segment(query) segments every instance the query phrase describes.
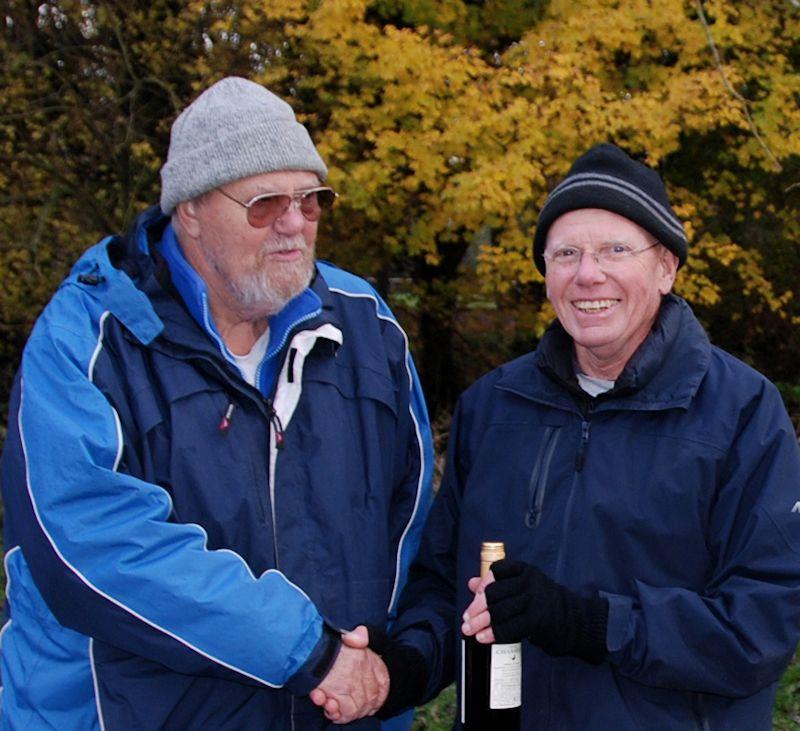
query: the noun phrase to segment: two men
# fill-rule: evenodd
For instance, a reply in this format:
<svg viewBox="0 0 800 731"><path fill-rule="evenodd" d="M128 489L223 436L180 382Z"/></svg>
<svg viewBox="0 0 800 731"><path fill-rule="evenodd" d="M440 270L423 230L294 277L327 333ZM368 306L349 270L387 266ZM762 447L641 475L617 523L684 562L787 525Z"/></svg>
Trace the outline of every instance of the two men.
<svg viewBox="0 0 800 731"><path fill-rule="evenodd" d="M429 506L432 450L427 415L405 335L386 306L366 282L313 258L318 222L336 195L324 182L327 168L289 106L256 83L229 77L208 88L175 121L162 177L161 209L147 210L124 237L109 237L85 253L46 308L32 332L12 394L2 476L8 592L2 643L2 718L10 727L137 729L318 729L328 723L308 695L312 691L337 701L348 716L373 714L386 696L386 668L358 634L339 636L362 622L384 627L393 613ZM366 719L357 728L378 728L378 720Z"/></svg>
<svg viewBox="0 0 800 731"><path fill-rule="evenodd" d="M127 235L103 240L83 256L46 309L31 335L14 388L2 472L9 585L2 641L3 719L10 727L95 728L324 728L327 718L339 721L407 707L430 697L453 678L460 630L484 640L524 641L523 728L768 728L776 683L796 646L800 616L800 517L790 509L800 499L798 446L777 392L763 377L710 344L686 303L669 292L687 254L685 237L658 176L611 146L599 146L580 158L541 211L533 250L558 318L535 352L488 374L463 395L454 417L445 478L390 641L384 634L415 550L429 499L431 448L427 417L403 332L367 283L313 258L318 221L335 198L317 151L287 105L256 84L230 77L209 88L174 122L160 208L145 212ZM481 540L504 540L508 556L486 583L474 579ZM378 728L368 717L353 727Z"/></svg>
<svg viewBox="0 0 800 731"><path fill-rule="evenodd" d="M688 243L658 175L611 145L599 145L578 159L540 212L533 252L557 316L535 351L486 375L463 394L452 421L444 482L435 502L385 658L402 651L414 673L392 674L392 694L400 705L423 701L451 681L458 666L458 634L476 635L480 642L523 640L522 729L769 729L776 686L795 649L800 631L800 515L791 510L800 498L800 459L796 437L777 390L763 376L711 344L686 302L670 293ZM495 564L487 582L475 579L482 540L505 541L507 559Z"/></svg>

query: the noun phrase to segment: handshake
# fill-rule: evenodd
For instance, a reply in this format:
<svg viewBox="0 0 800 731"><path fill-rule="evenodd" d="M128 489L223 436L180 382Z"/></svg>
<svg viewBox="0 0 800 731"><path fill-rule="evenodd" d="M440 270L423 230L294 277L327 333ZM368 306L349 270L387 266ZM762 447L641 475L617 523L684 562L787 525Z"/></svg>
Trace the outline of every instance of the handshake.
<svg viewBox="0 0 800 731"><path fill-rule="evenodd" d="M369 633L367 627L360 625L350 632L342 635L340 649L333 665L321 684L311 691L310 698L317 705L322 707L327 718L336 723L347 723L361 717L375 714L384 704L387 698L390 685L390 679L388 669L380 657L369 648Z"/></svg>
<svg viewBox="0 0 800 731"><path fill-rule="evenodd" d="M461 629L464 635L474 635L481 643L530 641L552 656L573 656L594 664L602 662L607 653L605 640L608 610L608 602L598 596L582 597L552 580L534 566L517 561L505 559L494 563L486 577L469 579L469 588L475 596L463 615ZM322 682L310 694L311 701L323 708L326 718L340 725L370 715L385 719L421 702L428 684L429 670L421 653L411 646L389 638L382 630L361 625L341 636L341 647L332 667Z"/></svg>
<svg viewBox="0 0 800 731"><path fill-rule="evenodd" d="M310 694L311 700L323 709L326 718L334 723L343 724L367 716L378 715L381 719L386 719L417 703L424 691L428 675L422 655L410 646L391 641L382 630L359 625L352 631L342 635L340 649L331 669L320 684Z"/></svg>

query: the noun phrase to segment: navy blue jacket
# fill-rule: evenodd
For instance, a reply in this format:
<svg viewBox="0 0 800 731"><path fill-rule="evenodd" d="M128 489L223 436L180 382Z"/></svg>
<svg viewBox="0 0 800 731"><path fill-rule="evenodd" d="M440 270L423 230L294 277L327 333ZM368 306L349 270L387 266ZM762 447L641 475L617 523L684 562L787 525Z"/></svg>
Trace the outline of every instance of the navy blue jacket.
<svg viewBox="0 0 800 731"><path fill-rule="evenodd" d="M270 350L277 364L261 390L247 384L183 297L178 296L164 259L156 253L166 221L150 210L127 237L106 239L83 255L40 317L27 344L11 400L9 431L3 454L8 619L2 631L2 727L72 729L314 729L328 727L321 713L306 697L330 666L339 644L334 629L390 621L428 510L432 454L428 420L404 332L372 288L364 281L321 262L296 322L270 322ZM378 721L368 719L352 727L378 729Z"/></svg>
<svg viewBox="0 0 800 731"><path fill-rule="evenodd" d="M625 368L612 391L593 400L580 390L573 374L571 338L557 324L546 333L537 351L494 370L467 390L460 400L450 433L445 480L434 504L396 625L397 634L423 651L432 671L428 695L450 682L459 663L457 641L460 616L471 600L466 579L477 574L481 540L504 540L508 557L536 564L550 577L582 595L597 592L608 600L607 660L597 667L571 657L552 658L527 641L523 646L523 729L769 729L776 684L790 660L800 633L800 460L796 437L777 390L760 374L712 345L684 301L669 295L652 332Z"/></svg>

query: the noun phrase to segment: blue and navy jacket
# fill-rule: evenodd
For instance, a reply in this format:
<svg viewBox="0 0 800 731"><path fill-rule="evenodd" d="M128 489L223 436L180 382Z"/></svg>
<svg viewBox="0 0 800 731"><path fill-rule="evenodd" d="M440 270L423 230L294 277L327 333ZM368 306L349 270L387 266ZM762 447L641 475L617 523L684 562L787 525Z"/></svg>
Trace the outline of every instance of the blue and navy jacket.
<svg viewBox="0 0 800 731"><path fill-rule="evenodd" d="M432 453L428 419L405 334L385 304L365 281L322 262L310 287L270 321L270 343L256 388L246 384L216 334L201 282L175 248L167 221L154 209L142 215L126 237L106 239L84 254L41 315L27 343L11 397L9 430L2 462L7 577L6 621L2 631L2 728L105 729L314 729L326 727L325 719L306 696L326 672L339 646L335 629L390 622L429 507ZM378 722L369 718L353 728L378 728Z"/></svg>
<svg viewBox="0 0 800 731"><path fill-rule="evenodd" d="M459 667L458 630L462 613L471 600L466 579L477 575L481 540L504 540L508 557L535 564L550 577L582 595L599 594L609 600L606 661L596 666L572 657L551 657L529 642L523 643L522 729L632 730L637 729L769 729L776 687L800 636L800 456L794 430L775 387L757 372L711 344L685 301L668 295L653 331L629 362L612 391L593 399L580 390L574 375L571 339L558 324L548 331L536 351L491 372L463 394L450 431L446 469L401 606L396 632L425 655L432 671L428 695L452 680Z"/></svg>

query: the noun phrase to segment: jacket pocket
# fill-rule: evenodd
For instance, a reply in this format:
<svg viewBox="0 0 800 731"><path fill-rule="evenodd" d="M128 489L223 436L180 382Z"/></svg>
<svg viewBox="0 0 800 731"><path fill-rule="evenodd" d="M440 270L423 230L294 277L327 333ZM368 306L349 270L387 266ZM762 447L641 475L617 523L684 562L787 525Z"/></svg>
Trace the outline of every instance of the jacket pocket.
<svg viewBox="0 0 800 731"><path fill-rule="evenodd" d="M331 385L345 398L351 400L367 399L378 402L389 408L395 417L398 411L398 390L395 384L383 374L369 368L352 366L339 363L332 358L318 358L312 357L307 360L304 373L304 380L308 382Z"/></svg>
<svg viewBox="0 0 800 731"><path fill-rule="evenodd" d="M551 464L560 433L560 427L546 426L540 448L533 466L530 477L528 491L528 507L525 517L525 525L532 530L538 526L541 518Z"/></svg>

